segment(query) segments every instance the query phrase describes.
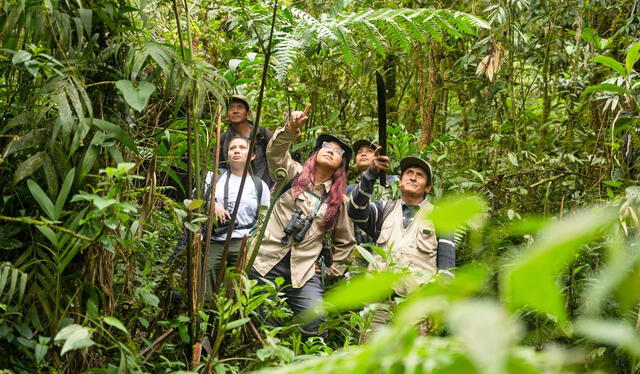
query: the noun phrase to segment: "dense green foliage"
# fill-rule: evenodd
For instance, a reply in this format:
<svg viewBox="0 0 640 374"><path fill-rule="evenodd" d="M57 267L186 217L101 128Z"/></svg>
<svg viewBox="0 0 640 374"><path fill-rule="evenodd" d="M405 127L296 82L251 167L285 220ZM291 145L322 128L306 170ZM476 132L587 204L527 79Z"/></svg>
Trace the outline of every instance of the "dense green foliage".
<svg viewBox="0 0 640 374"><path fill-rule="evenodd" d="M513 373L640 372L640 251L638 247L638 104L640 100L640 12L637 1L551 1L525 0L437 2L413 1L288 1L277 5L271 50L268 44L274 3L266 1L100 1L16 0L0 4L0 371L9 373L44 372L132 372L217 371L320 372ZM228 93L243 93L257 105L265 57L270 57L259 124L275 129L285 113L312 104L311 117L295 150L306 154L317 133L330 132L352 139L376 137L375 70L382 71L388 84L389 151L394 169L402 157L416 153L430 160L435 172L433 220L440 229L464 228L455 278L442 275L398 303L393 324L364 341L371 315L404 274L395 271L341 281L327 293L328 337L302 340L276 284L260 287L233 272L219 294L194 310L188 306L192 263L185 257L199 246L173 251L183 229L196 231L207 218L202 203L203 173L211 168L216 122ZM191 368L193 340L206 332L213 352ZM284 327L249 321L264 306ZM413 325L427 318L430 334L420 337Z"/></svg>

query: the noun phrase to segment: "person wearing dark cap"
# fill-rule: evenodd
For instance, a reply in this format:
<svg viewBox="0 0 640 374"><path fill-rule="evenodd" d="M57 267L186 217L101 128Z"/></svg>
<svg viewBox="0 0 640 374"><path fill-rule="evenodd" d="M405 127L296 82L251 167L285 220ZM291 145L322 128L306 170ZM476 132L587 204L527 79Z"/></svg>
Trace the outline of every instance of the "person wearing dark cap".
<svg viewBox="0 0 640 374"><path fill-rule="evenodd" d="M227 105L227 121L229 125L227 130L221 134L220 145L220 168L228 169L227 160L227 156L230 140L239 137L250 138L254 123L249 119L251 115L250 105L248 99L242 95L232 95L229 99ZM274 185L270 176L266 154L267 145L272 136L272 132L264 127L259 127L254 148L255 158L251 163L253 175L257 176L265 182L270 188Z"/></svg>
<svg viewBox="0 0 640 374"><path fill-rule="evenodd" d="M352 154L350 147L342 140L332 135L324 134L318 137L314 148L304 165L293 160L288 152L291 145L299 136L301 126L307 121L310 103L303 112L293 112L287 125L277 129L267 148L267 156L271 172L283 167L287 172L291 187L277 198L262 242L257 254L250 276L255 279L265 278L271 281L280 276L285 280L283 292L294 313L298 314L321 302L324 288L322 277L316 270L316 261L320 258L325 240L329 239L332 245L332 260L326 270L329 275L340 276L344 271L344 267L355 244L353 226L347 215L348 200L344 192L347 180L347 170ZM299 328L306 337L318 335L319 324L325 319L321 318Z"/></svg>
<svg viewBox="0 0 640 374"><path fill-rule="evenodd" d="M400 163L401 172L399 186L401 196L399 200L389 201L370 201L371 192L379 174L389 169L389 157L380 155L378 148L369 167L363 174L358 185L350 196L349 215L355 224L375 240L375 245L391 252L387 260L375 253L376 264L370 264L370 268L384 269L391 262L420 274L423 281L440 270L447 271L455 266L455 249L452 239L437 236L433 224L427 220L414 218L423 216L433 208L426 195L432 188L432 170L429 163L417 157L407 157L402 159ZM416 286L419 281L395 291L401 294Z"/></svg>
<svg viewBox="0 0 640 374"><path fill-rule="evenodd" d="M407 269L411 272L411 276L404 277L402 283L394 286L396 295L405 296L440 270L448 273L455 265L455 253L454 242L450 238L437 236L433 224L422 217L433 208L427 197L427 193L431 190L433 178L432 169L429 163L417 157L405 157L400 162L401 172L399 186L401 196L399 200L389 201L370 201L370 197L379 174L389 169L389 157L379 156L380 148L375 151L370 167L362 174L358 185L352 192L348 210L349 216L357 226L372 237L376 246L383 249L388 255L384 258L377 253L372 253L375 262L369 265L370 270L376 269L381 270L385 269L390 265ZM373 316L370 327L373 332L388 322L390 301L379 305ZM421 333L425 333L428 328L428 323L422 323L419 327ZM371 336L370 332L364 335L365 341Z"/></svg>
<svg viewBox="0 0 640 374"><path fill-rule="evenodd" d="M358 183L359 178L369 167L374 157L374 153L376 149L376 145L367 139L360 139L353 143L352 148L355 154L354 163L358 171L358 179L353 183L348 185L346 189L346 194L349 195ZM397 181L398 179L397 175L386 175L387 187L392 183ZM382 200L388 200L392 194L389 187L382 192Z"/></svg>
<svg viewBox="0 0 640 374"><path fill-rule="evenodd" d="M353 143L352 148L355 154L354 163L359 173L357 178L354 183L348 185L345 192L350 195L359 182L361 176L369 167L374 157L376 145L367 139L359 139ZM380 198L380 200L390 200L393 195L390 185L398 180L397 175L386 175L387 187L380 190L376 190L372 195ZM354 224L354 228L357 244L370 244L374 242L374 239ZM355 251L356 257L353 264L362 267L366 267L366 260L359 257ZM365 245L365 248L369 249L371 248Z"/></svg>

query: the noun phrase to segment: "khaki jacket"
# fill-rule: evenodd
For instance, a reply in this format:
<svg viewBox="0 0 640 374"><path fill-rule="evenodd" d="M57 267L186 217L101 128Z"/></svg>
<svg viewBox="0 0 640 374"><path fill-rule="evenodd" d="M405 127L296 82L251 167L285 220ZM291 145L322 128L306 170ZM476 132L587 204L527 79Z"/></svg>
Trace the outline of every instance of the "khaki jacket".
<svg viewBox="0 0 640 374"><path fill-rule="evenodd" d="M406 279L403 286L396 288L396 292L401 295L406 294L428 279L437 272L437 257L438 241L435 234L435 228L431 222L421 218L433 208L432 203L426 202L415 215L415 219L404 229L403 225L402 203L398 202L383 223L380 234L375 245L386 250L391 249L389 258L385 259L375 253L376 264L373 268L385 269L390 262L409 269L417 273L417 275Z"/></svg>
<svg viewBox="0 0 640 374"><path fill-rule="evenodd" d="M321 252L325 232L320 226L326 210L326 204L320 202L320 197L329 192L332 182L330 180L316 186L310 191L305 191L294 200L290 189L283 194L276 202L271 216L260 248L253 266L258 273L264 276L289 252L291 252L291 283L293 288L300 288L314 275L315 271L314 265ZM338 216L336 229L331 233L334 245L333 264L328 270L329 274L339 275L344 272L344 266L355 244L355 239L353 226L347 214L348 197L344 196L343 203ZM274 134L267 147L267 158L272 178L277 168L284 168L288 173L289 181L302 172L303 166L292 159L288 151L290 146L298 135L289 132L280 127ZM317 215L305 237L301 242L295 242L291 237L286 245L282 243L285 228L296 208L300 208L305 216L313 215L317 208Z"/></svg>

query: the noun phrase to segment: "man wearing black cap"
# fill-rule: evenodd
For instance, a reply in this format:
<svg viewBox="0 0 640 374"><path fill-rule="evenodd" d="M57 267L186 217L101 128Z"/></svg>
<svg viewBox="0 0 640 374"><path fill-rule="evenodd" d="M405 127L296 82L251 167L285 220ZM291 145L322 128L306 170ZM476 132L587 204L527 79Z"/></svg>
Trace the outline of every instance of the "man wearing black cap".
<svg viewBox="0 0 640 374"><path fill-rule="evenodd" d="M374 153L376 149L376 145L367 139L360 139L353 143L352 148L355 155L354 162L359 174L358 179L353 183L347 186L345 193L349 195L358 183L359 176L368 169L374 157ZM386 178L388 187L392 183L398 180L397 175L387 175ZM382 200L388 200L391 196L391 190L387 189L382 192Z"/></svg>
<svg viewBox="0 0 640 374"><path fill-rule="evenodd" d="M370 201L370 197L379 174L389 169L389 157L380 155L377 149L370 166L363 174L358 185L350 195L349 216L361 229L374 238L376 246L391 252L386 260L374 253L375 263L369 267L383 269L391 262L410 269L418 275L395 291L401 295L440 270L447 270L455 266L455 253L452 239L437 237L432 223L426 220L413 218L423 216L434 207L426 197L432 186L432 169L428 162L416 157L406 157L400 161L401 172L399 187L401 194L400 200L390 201Z"/></svg>
<svg viewBox="0 0 640 374"><path fill-rule="evenodd" d="M250 138L253 125L253 121L249 120L251 116L250 105L247 98L242 95L234 95L229 98L227 109L227 120L229 124L227 131L221 134L220 163L220 168L227 168L226 159L230 140L236 137ZM263 180L271 188L273 183L269 173L268 163L266 157L266 151L267 145L272 136L272 132L264 127L259 127L254 148L255 158L251 163L253 174Z"/></svg>

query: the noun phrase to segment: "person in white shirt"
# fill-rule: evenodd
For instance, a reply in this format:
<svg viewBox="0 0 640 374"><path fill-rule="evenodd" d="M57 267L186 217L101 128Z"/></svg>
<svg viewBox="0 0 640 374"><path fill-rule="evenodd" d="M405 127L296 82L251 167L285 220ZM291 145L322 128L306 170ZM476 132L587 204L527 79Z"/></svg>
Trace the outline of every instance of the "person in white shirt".
<svg viewBox="0 0 640 374"><path fill-rule="evenodd" d="M229 222L237 198L245 164L248 160L249 140L242 137L234 137L229 143L226 161L230 170L224 172L218 179L215 190L215 202L214 213L217 224L212 233L211 244L207 257L206 282L206 289L207 293L211 292L215 283L216 276L222 257ZM251 234L257 222L259 206L268 206L270 202L270 192L267 184L258 177L249 172L243 189L228 251L227 261L228 265L234 265L237 260L242 238ZM211 185L213 178L213 173L209 172L206 178L207 187ZM251 158L255 158L255 153Z"/></svg>

